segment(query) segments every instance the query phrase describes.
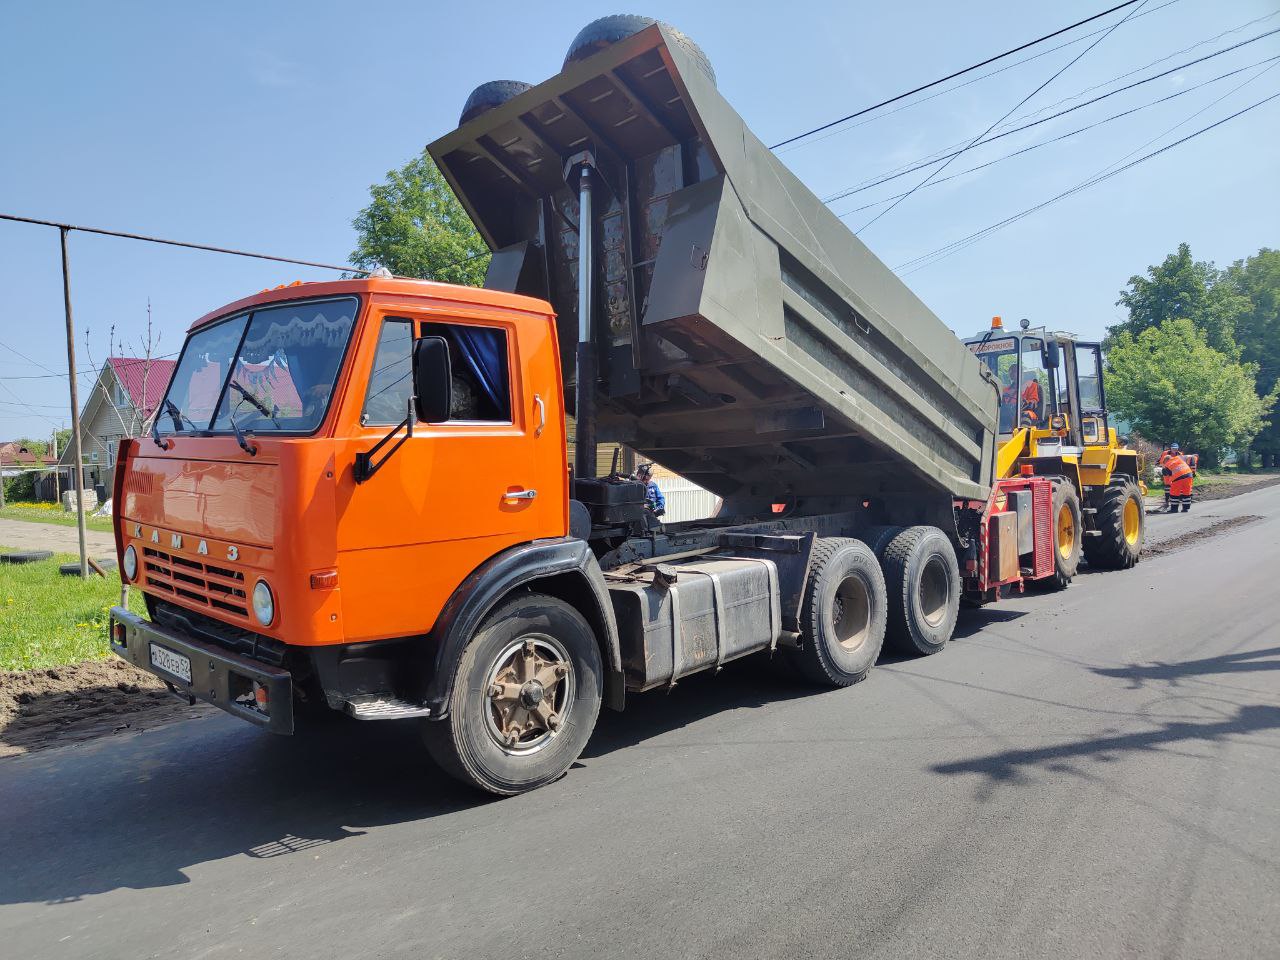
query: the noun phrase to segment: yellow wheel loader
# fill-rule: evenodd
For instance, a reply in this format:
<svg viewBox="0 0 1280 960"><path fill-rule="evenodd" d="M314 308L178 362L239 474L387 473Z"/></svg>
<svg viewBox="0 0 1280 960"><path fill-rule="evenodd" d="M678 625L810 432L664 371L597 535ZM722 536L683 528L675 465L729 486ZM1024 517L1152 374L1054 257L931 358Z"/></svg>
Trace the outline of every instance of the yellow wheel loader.
<svg viewBox="0 0 1280 960"><path fill-rule="evenodd" d="M1017 331L1006 330L1000 317L993 318L990 329L964 341L1000 386L1000 405L995 477L1044 476L1054 480L1053 524L1055 573L1051 583L1063 588L1075 574L1082 556L1094 569L1125 569L1140 559L1144 529L1144 506L1137 451L1120 445L1115 428L1109 425L1102 376L1101 344L1081 342L1072 334L1031 327L1025 319Z"/></svg>

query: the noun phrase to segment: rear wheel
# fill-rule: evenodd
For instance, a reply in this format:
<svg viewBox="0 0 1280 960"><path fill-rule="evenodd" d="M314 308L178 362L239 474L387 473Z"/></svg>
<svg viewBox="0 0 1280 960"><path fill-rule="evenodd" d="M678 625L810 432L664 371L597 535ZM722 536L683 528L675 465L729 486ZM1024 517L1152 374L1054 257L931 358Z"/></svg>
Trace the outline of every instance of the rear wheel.
<svg viewBox="0 0 1280 960"><path fill-rule="evenodd" d="M491 614L462 653L446 719L425 722L424 735L429 752L444 770L463 782L495 794L511 795L539 787L561 776L578 757L591 735L600 709L603 672L598 644L590 626L576 610L559 599L540 594L527 594L510 601Z"/></svg>
<svg viewBox="0 0 1280 960"><path fill-rule="evenodd" d="M1127 478L1106 487L1097 501L1096 519L1098 535L1086 538L1083 544L1084 559L1095 569L1127 569L1139 562L1144 534L1145 519L1142 495L1137 483Z"/></svg>
<svg viewBox="0 0 1280 960"><path fill-rule="evenodd" d="M844 687L862 680L876 661L884 639L886 620L886 601L884 580L880 565L871 549L861 541L843 538L822 538L815 542L800 617L802 648L790 653L795 666L806 679L825 686Z"/></svg>
<svg viewBox="0 0 1280 960"><path fill-rule="evenodd" d="M961 586L959 569L953 546L942 530L930 526L914 526L901 531L885 546L881 557L888 599L888 618L886 645L899 653L928 655L939 652L951 637L958 615Z"/></svg>
<svg viewBox="0 0 1280 960"><path fill-rule="evenodd" d="M1053 557L1054 561L1054 574L1038 582L1049 589L1060 590L1066 588L1076 574L1082 554L1082 515L1080 502L1074 486L1066 481L1055 481L1053 485L1053 505L1052 510L1054 537Z"/></svg>

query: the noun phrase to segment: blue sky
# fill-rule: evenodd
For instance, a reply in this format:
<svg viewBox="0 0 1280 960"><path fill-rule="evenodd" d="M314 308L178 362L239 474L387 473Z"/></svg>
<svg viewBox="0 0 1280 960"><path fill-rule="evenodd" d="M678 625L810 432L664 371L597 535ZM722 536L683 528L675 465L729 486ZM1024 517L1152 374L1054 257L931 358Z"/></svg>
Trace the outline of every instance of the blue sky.
<svg viewBox="0 0 1280 960"><path fill-rule="evenodd" d="M490 78L538 81L557 72L570 39L588 20L619 8L578 3L217 3L6 4L0 18L0 211L341 263L353 248L352 218L366 201L369 186L453 125L469 90ZM1188 241L1196 257L1226 263L1280 242L1280 109L1279 99L1142 165L1045 209L905 278L951 327L967 334L997 313L1098 337L1121 316L1113 302L1127 278ZM642 12L670 21L697 40L714 63L721 90L763 140L770 144L1105 9L1106 2L874 3L740 2L649 4ZM917 193L867 229L862 238L893 267L1051 197L1129 155L1204 107L1209 108L1135 157L1280 91L1280 70L1259 66L1092 130ZM149 297L162 353L177 351L189 321L212 308L281 281L331 278L328 272L78 234L71 241L79 364L104 358L110 325L132 346L142 334ZM918 105L784 153L785 160L822 197L977 135L1085 47L1088 39ZM0 222L0 270L7 296L0 332L0 437L42 435L67 422L66 369L57 231ZM1277 0L1147 0L1148 14L1124 24L1020 111L1028 120L1064 107L1280 26ZM958 157L944 177L1280 53L1279 34ZM833 204L838 212L900 192L925 176L927 169ZM856 228L881 207L847 220ZM1122 82L1110 80L1158 60Z"/></svg>

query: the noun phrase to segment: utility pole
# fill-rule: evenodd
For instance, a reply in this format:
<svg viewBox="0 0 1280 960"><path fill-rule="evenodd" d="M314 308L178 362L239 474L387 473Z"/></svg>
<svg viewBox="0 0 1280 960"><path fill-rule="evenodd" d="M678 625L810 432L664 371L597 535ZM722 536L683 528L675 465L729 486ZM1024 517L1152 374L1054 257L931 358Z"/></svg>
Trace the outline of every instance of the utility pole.
<svg viewBox="0 0 1280 960"><path fill-rule="evenodd" d="M57 447L57 430L52 431L51 442L51 447L53 459L53 472L55 483L55 502L61 503L61 490L59 460L59 455Z"/></svg>
<svg viewBox="0 0 1280 960"><path fill-rule="evenodd" d="M69 268L67 242L69 227L60 226L60 234L68 367L75 472L73 486L75 492L81 575L82 579L87 579L89 574L86 546L87 535L83 493L83 458L74 335L72 308L69 281Z"/></svg>

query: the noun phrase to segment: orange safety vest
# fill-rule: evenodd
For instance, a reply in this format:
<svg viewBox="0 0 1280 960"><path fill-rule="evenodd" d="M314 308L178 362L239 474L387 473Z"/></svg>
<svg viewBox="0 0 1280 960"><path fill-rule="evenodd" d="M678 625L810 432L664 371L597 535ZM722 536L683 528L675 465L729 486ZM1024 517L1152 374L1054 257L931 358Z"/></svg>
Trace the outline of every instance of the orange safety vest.
<svg viewBox="0 0 1280 960"><path fill-rule="evenodd" d="M1038 381L1032 380L1025 385L1022 394L1022 403L1023 413L1033 424L1039 422L1039 413L1042 395Z"/></svg>
<svg viewBox="0 0 1280 960"><path fill-rule="evenodd" d="M1175 496L1182 496L1191 494L1194 473L1191 468L1183 458L1177 454L1170 453L1167 458L1162 458L1162 474L1165 479L1170 495Z"/></svg>

